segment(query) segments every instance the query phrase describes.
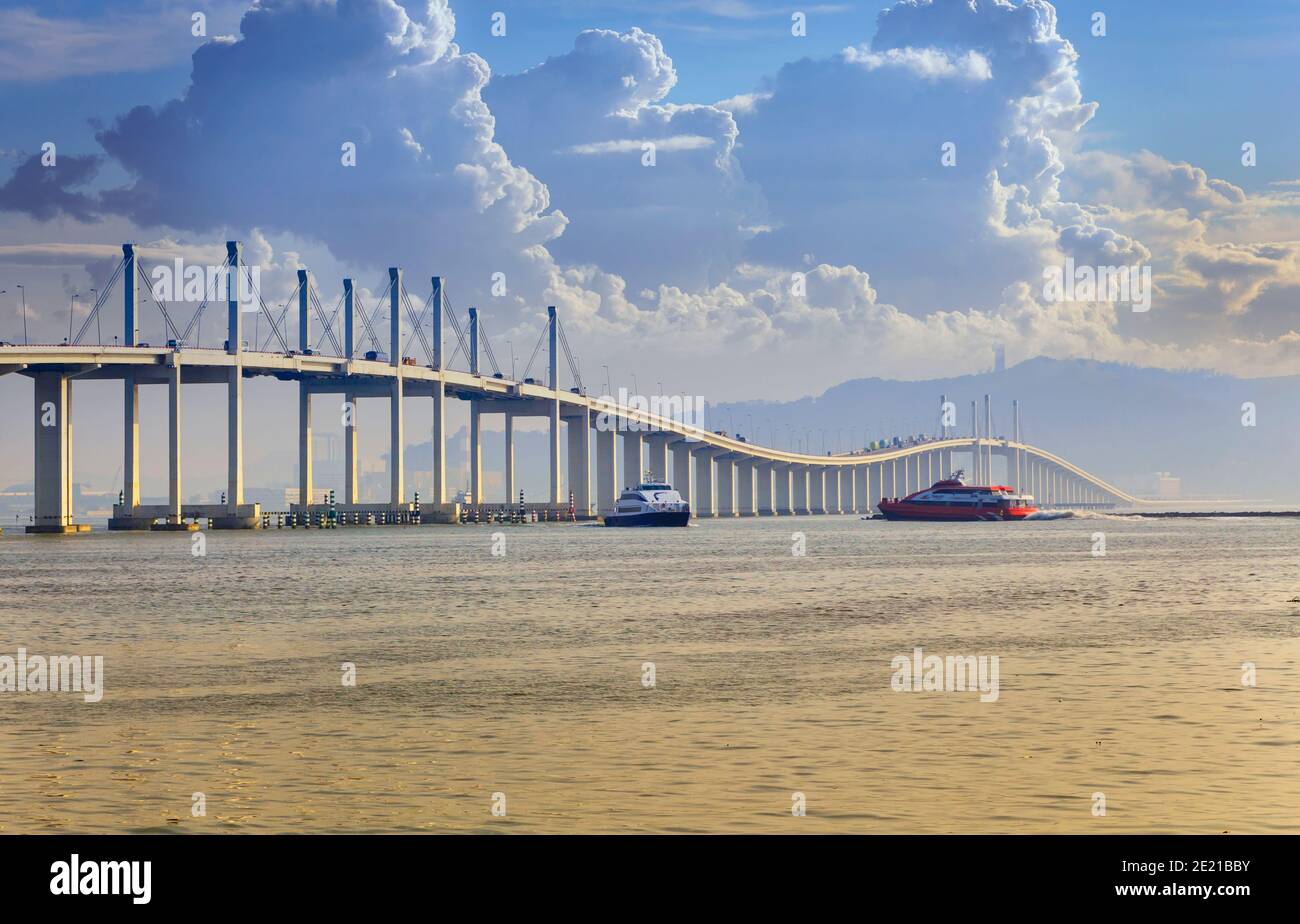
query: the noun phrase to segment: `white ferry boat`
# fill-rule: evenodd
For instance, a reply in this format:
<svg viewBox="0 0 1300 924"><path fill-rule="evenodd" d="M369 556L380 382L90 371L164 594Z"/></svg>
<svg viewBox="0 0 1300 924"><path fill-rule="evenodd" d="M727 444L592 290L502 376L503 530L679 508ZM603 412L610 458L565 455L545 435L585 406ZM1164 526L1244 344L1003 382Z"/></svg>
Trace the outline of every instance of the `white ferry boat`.
<svg viewBox="0 0 1300 924"><path fill-rule="evenodd" d="M690 506L671 485L663 482L647 481L640 484L634 489L625 490L620 494L614 511L604 516L604 525L624 527L639 526L651 527L666 526L687 526L690 518Z"/></svg>

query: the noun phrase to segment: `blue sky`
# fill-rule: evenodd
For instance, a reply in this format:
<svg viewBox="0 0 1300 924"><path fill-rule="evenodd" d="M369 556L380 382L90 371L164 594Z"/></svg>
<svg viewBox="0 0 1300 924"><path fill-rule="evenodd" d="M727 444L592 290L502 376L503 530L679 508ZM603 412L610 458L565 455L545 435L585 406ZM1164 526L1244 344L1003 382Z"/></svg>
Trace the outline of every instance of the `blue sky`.
<svg viewBox="0 0 1300 924"><path fill-rule="evenodd" d="M1078 69L1089 96L1101 103L1091 142L1100 147L1159 150L1174 159L1192 159L1216 173L1230 170L1239 160L1235 147L1220 143L1220 138L1252 137L1276 152L1300 150L1300 121L1276 117L1300 92L1300 4L1292 0L1260 0L1244 4L1222 0L1133 0L1123 3L1099 3L1094 0L1058 0L1059 32L1084 52ZM752 90L781 65L797 56L828 56L869 37L884 1L805 4L734 2L631 3L465 0L455 3L458 45L483 57L497 74L516 73L569 49L577 32L594 27L625 30L637 25L662 37L681 77L667 99L674 102L719 100ZM39 129L89 139L87 120L115 111L121 101L160 102L183 91L189 77L189 59L166 61L148 71L29 83L0 82L0 119L8 145L35 139ZM45 15L93 20L110 15L119 4L86 0L44 0L38 7ZM1247 183L1290 178L1295 171L1295 156L1263 158L1257 173L1240 178ZM795 44L788 33L789 12L796 8L811 10L807 36ZM1108 35L1099 41L1090 35L1092 13L1099 9L1108 13ZM491 14L504 11L508 26L504 38L490 35ZM33 8L35 4L3 0L0 10ZM207 9L209 4L189 3L185 9Z"/></svg>
<svg viewBox="0 0 1300 924"><path fill-rule="evenodd" d="M52 338L69 301L112 271L103 250L131 238L165 253L205 253L229 235L251 242L272 296L288 294L296 267L310 265L331 295L343 273L378 279L397 260L418 278L439 270L465 304L480 302L499 330L525 338L543 304L558 303L588 351L632 367L645 339L690 344L663 361L694 390L749 390L738 378L757 356L773 397L811 390L864 371L907 377L981 369L998 342L1012 358L1083 355L1163 366L1199 366L1246 374L1300 371L1293 307L1300 288L1300 126L1293 117L1300 60L1300 3L1002 1L806 4L807 36L790 35L791 6L758 0L638 3L381 0L266 0L250 14L246 0L0 3L0 288L27 276L36 326ZM1084 264L1150 265L1157 290L1150 313L1109 302L1045 303L1041 273L1067 258ZM42 173L31 157L57 138L61 166ZM361 145L357 170L339 170L337 150L344 139ZM0 297L0 337L14 337L15 314ZM507 298L490 294L488 280L499 271L512 281ZM195 6L209 17L206 37L189 34ZM937 154L947 141L962 155L946 170ZM660 146L654 169L643 169L641 145ZM1105 37L1091 35L1095 10L1107 13ZM1242 165L1244 141L1257 145L1257 164ZM496 11L506 14L506 36L490 34Z"/></svg>
<svg viewBox="0 0 1300 924"><path fill-rule="evenodd" d="M473 0L140 0L132 4L0 1L0 291L0 340L22 337L18 283L26 286L32 340L57 343L88 312L87 291L105 286L124 240L138 241L150 265L220 263L227 238L241 239L273 306L290 297L299 267L312 269L327 309L350 274L373 303L395 263L404 266L415 299L439 273L458 311L478 305L500 355L528 353L548 305L557 305L589 383L641 384L718 401L809 396L853 377L933 378L986 370L998 345L1012 364L1040 355L1259 376L1300 373L1300 127L1300 2L961 0L806 4L807 36L790 35L791 6L760 0L668 0L657 4ZM1059 296L1043 280L1067 267L1150 275L1149 305L1119 293ZM92 389L78 413L116 421L116 394L100 406ZM258 412L292 417L285 395L270 390ZM159 313L146 311L144 338L165 338ZM0 402L24 400L10 376L0 380ZM190 35L194 9L206 12L207 36ZM13 465L26 448L0 448L0 466ZM1095 10L1107 13L1105 37L1090 34ZM506 13L506 36L489 33L495 11ZM108 304L103 328L115 332L121 308ZM45 141L57 142L57 164L41 162ZM1256 165L1243 164L1242 143L1255 144ZM356 145L355 166L339 157L342 144ZM184 322L197 306L181 303L171 309ZM219 485L221 452L205 475Z"/></svg>

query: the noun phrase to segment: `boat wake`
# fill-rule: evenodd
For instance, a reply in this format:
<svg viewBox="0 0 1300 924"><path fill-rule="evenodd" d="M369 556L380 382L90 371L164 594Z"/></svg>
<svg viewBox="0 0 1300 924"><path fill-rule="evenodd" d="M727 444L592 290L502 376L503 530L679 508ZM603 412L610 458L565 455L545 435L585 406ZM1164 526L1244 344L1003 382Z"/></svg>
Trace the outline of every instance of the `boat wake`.
<svg viewBox="0 0 1300 924"><path fill-rule="evenodd" d="M1063 510L1043 511L1039 510L1023 518L1027 521L1059 520L1066 519L1104 520L1121 521L1132 521L1133 517L1123 516L1088 510Z"/></svg>

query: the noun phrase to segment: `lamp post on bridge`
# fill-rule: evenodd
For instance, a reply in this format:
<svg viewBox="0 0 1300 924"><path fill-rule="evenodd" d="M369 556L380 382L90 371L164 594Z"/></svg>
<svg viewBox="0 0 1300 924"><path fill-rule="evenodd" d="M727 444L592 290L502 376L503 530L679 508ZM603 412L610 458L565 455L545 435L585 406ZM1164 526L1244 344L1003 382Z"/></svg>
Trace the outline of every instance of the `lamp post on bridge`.
<svg viewBox="0 0 1300 924"><path fill-rule="evenodd" d="M72 339L72 333L73 319L75 307L75 302L79 295L79 292L73 292L71 296L69 315L69 331L67 339L65 342L67 345L71 345Z"/></svg>

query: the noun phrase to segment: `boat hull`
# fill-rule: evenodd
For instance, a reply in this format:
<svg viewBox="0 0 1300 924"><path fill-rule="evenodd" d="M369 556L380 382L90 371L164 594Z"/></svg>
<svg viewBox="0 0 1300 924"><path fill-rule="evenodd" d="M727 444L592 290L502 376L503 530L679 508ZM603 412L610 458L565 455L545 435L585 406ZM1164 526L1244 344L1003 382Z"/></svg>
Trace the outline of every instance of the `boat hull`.
<svg viewBox="0 0 1300 924"><path fill-rule="evenodd" d="M604 526L609 527L684 527L688 525L691 512L687 511L650 511L632 514L617 514L607 515L604 519Z"/></svg>
<svg viewBox="0 0 1300 924"><path fill-rule="evenodd" d="M956 522L977 522L1016 521L1025 519L1037 511L1037 507L996 508L990 507L948 507L926 504L918 504L903 502L881 502L878 507L885 519L895 521Z"/></svg>

